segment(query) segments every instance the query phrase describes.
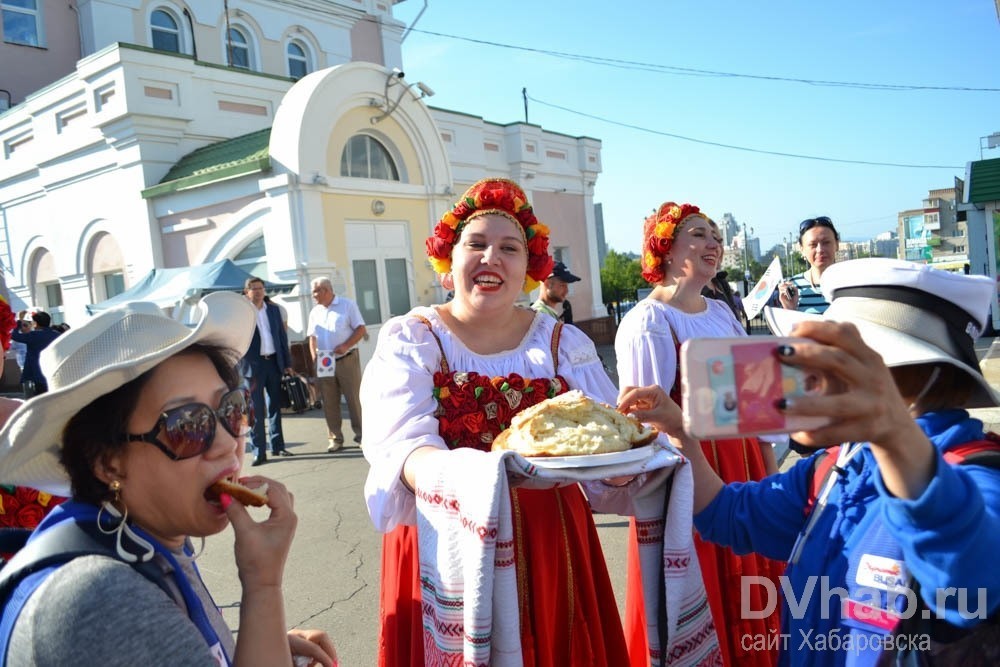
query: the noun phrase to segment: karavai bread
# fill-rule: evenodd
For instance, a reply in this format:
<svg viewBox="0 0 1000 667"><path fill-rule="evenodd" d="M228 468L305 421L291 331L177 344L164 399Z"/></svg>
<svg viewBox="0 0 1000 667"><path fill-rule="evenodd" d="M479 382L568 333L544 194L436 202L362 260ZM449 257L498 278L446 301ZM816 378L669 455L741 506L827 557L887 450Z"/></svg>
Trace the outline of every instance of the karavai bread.
<svg viewBox="0 0 1000 667"><path fill-rule="evenodd" d="M645 426L633 417L622 414L610 406L593 400L577 390L573 390L525 409L512 418L511 425L497 436L492 445L493 450L512 450L524 456L574 456L620 452L652 442L657 435L657 431Z"/></svg>

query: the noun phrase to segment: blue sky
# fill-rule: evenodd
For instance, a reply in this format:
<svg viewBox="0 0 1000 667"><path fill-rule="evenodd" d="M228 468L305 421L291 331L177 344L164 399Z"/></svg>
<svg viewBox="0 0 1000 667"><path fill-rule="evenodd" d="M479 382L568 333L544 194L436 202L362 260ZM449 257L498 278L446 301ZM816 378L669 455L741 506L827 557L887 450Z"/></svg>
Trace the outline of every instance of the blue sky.
<svg viewBox="0 0 1000 667"><path fill-rule="evenodd" d="M502 124L525 120L521 88L529 92L529 121L551 131L601 139L603 168L595 190L595 201L603 204L607 241L615 250L638 251L643 217L665 200L689 201L719 220L726 211L755 230L763 250L783 241L802 218L831 215L845 239L866 239L895 227L897 212L919 207L930 189L951 187L969 160L1000 157L1000 149L980 151L980 138L1000 130L1000 28L993 0L844 0L824 3L813 0L608 2L430 0L402 46L407 81L422 81L436 91L430 105L471 114ZM701 140L761 150L843 160L939 166L944 168L908 168L851 164L768 155L701 144L608 123L550 106L554 105L624 124ZM527 48L648 64L616 67L432 35L428 32ZM998 89L994 91L889 90L739 77L726 74L897 86ZM394 7L395 17L410 24L424 5L420 0L406 0ZM666 67L711 71L724 74L684 74Z"/></svg>

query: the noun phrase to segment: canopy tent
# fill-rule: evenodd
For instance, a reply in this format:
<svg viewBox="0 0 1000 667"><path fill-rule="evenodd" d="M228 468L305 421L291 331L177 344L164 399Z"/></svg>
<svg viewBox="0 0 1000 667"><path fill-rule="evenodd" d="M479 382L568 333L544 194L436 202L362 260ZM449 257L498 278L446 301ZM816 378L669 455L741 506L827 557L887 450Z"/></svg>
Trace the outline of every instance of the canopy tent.
<svg viewBox="0 0 1000 667"><path fill-rule="evenodd" d="M87 306L88 314L93 314L134 301L150 301L163 308L178 306L187 301L194 301L204 294L216 291L242 291L246 280L251 274L237 266L229 258L218 262L188 267L154 269L129 289L105 301ZM287 293L295 287L295 283L275 283L264 281L268 293Z"/></svg>

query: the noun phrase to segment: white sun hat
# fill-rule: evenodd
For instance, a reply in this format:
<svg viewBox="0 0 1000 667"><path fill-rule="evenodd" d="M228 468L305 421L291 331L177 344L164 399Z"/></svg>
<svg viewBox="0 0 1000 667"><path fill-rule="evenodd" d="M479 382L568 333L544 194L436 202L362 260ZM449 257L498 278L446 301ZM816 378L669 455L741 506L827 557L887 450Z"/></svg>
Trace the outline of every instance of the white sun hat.
<svg viewBox="0 0 1000 667"><path fill-rule="evenodd" d="M996 284L990 277L959 274L931 268L927 265L886 258L868 258L835 263L822 274L822 292L831 305L822 316L777 308L764 308L765 320L774 335L787 336L796 323L806 320L829 320L854 323L867 345L879 353L888 367L940 363L946 363L963 370L976 387L962 408L974 408L1000 406L1000 396L983 377L973 343L984 330L990 306L996 299Z"/></svg>
<svg viewBox="0 0 1000 667"><path fill-rule="evenodd" d="M0 484L22 485L63 496L71 495L70 480L59 459L63 430L70 419L91 402L133 380L173 355L196 343L206 343L229 349L242 356L249 346L257 320L252 305L245 297L231 292L217 292L205 296L198 305L200 320L191 327L173 319L151 302L133 302L105 312L59 336L40 355L40 365L49 385L49 391L26 401L13 413L0 432Z"/></svg>

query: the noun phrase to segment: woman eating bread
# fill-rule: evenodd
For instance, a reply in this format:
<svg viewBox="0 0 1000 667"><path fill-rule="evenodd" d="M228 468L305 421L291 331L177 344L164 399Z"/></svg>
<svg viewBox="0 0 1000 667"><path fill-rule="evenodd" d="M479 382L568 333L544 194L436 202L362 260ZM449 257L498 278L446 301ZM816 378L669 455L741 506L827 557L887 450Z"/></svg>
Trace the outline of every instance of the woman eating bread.
<svg viewBox="0 0 1000 667"><path fill-rule="evenodd" d="M382 328L376 350L362 381L365 422L364 453L371 466L365 489L370 514L383 539L379 665L393 667L439 664L462 656L425 655L425 649L441 653L441 648L425 631L426 619L463 603L452 591L427 589L427 571L418 566L418 554L441 536L419 532L418 503L447 493L429 484L432 469L459 467L474 476L477 463L487 459L496 437L525 409L572 389L611 405L618 395L587 335L547 315L514 305L521 294L532 290L550 274L553 261L548 252L549 230L536 219L522 189L511 181L494 178L475 183L439 221L425 247L445 290L454 290L454 298L443 305L415 308L409 314L391 319ZM626 663L626 646L615 599L588 502L578 483L553 488L511 488L512 543L508 543L517 571L511 583L514 664L553 667L568 665L618 666ZM510 639L501 627L509 614L497 613L492 620L466 618L464 634L493 643L492 665L507 664L497 646ZM465 515L483 500L473 491L447 504ZM633 491L596 482L587 488L592 503L603 494L627 494ZM438 568L469 568L469 558L442 562Z"/></svg>
<svg viewBox="0 0 1000 667"><path fill-rule="evenodd" d="M245 438L252 423L252 411L235 366L250 343L256 317L248 301L235 293L208 294L200 304L200 321L191 328L167 316L155 304L136 302L104 312L61 336L42 353L41 365L50 382L50 391L23 404L0 431L0 481L71 497L46 517L26 545L0 572L0 588L4 593L0 639L5 665L254 665L336 665L336 652L325 632L286 630L281 579L296 525L292 496L282 484L259 477L239 478ZM239 632L235 639L201 580L192 541L222 532L231 522L235 533L235 563L242 586ZM258 521L249 514L243 503L266 505L266 517Z"/></svg>
<svg viewBox="0 0 1000 667"><path fill-rule="evenodd" d="M614 340L621 386L659 385L680 403L679 345L690 338L746 336L742 326L724 302L703 297L702 292L715 276L722 261L723 245L717 226L694 205L665 202L644 223L641 264L643 278L653 287L651 293L623 317ZM715 627L728 629L720 637L724 662L728 665L772 665L774 656L765 651L749 651L738 642L743 634L778 632L778 613L756 619L740 617L740 575L768 577L776 583L783 566L754 554L736 555L732 550L699 540L695 543ZM727 482L757 480L778 470L771 445L752 437L703 441L705 455L715 471ZM625 623L633 667L648 664L649 658L646 618L639 579L635 522L630 529L628 560L628 594Z"/></svg>

